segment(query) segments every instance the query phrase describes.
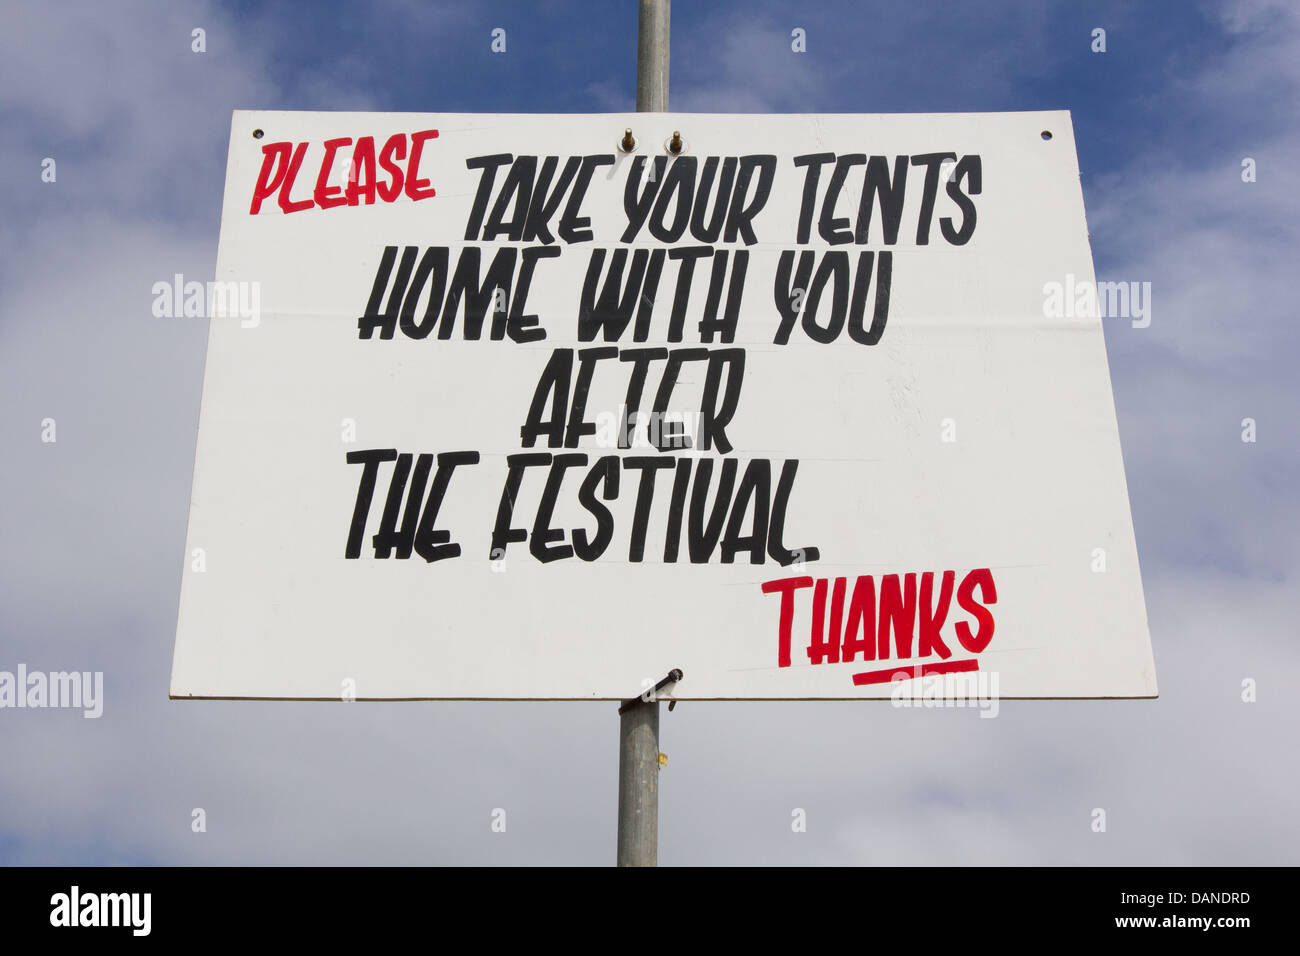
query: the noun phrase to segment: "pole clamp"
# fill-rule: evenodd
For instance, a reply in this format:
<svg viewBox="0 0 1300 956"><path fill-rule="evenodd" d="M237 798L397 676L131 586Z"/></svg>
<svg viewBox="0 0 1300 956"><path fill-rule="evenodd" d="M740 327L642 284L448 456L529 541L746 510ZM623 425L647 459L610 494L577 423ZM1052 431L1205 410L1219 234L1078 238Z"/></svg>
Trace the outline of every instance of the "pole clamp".
<svg viewBox="0 0 1300 956"><path fill-rule="evenodd" d="M621 714L631 707L639 703L646 703L655 702L658 692L669 684L678 682L683 679L683 671L678 668L674 668L662 679L651 688L634 698L622 702L618 712ZM648 701L644 699L648 693L652 695ZM670 711L675 702L670 702Z"/></svg>

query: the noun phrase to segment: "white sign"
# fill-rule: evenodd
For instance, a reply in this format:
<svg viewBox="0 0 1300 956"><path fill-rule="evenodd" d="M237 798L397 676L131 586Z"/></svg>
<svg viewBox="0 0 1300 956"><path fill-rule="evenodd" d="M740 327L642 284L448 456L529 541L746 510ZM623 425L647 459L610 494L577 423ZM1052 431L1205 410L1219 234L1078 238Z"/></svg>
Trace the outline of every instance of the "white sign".
<svg viewBox="0 0 1300 956"><path fill-rule="evenodd" d="M1156 682L1102 331L1096 308L1061 308L1060 289L1090 289L1094 279L1070 117L1067 112L921 115L494 115L242 112L234 113L220 240L171 692L174 697L357 699L626 699L678 668L685 676L663 692L678 699L848 699L896 696L900 681L963 674L992 678L1001 698L1155 697Z"/></svg>

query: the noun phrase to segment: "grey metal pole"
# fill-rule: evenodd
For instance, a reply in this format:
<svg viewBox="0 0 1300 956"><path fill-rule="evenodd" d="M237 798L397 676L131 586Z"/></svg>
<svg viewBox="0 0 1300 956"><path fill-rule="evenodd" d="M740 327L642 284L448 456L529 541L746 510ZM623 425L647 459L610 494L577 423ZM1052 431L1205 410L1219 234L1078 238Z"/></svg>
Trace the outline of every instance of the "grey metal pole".
<svg viewBox="0 0 1300 956"><path fill-rule="evenodd" d="M668 110L669 92L670 0L640 0L639 7L636 109L639 112L664 112Z"/></svg>
<svg viewBox="0 0 1300 956"><path fill-rule="evenodd" d="M620 728L617 866L657 866L659 743L659 702L636 698L620 706ZM639 0L636 106L637 112L666 112L668 108L670 0Z"/></svg>
<svg viewBox="0 0 1300 956"><path fill-rule="evenodd" d="M618 866L657 866L657 825L659 757L659 713L658 693L666 687L683 679L683 670L675 668L651 688L647 688L639 697L623 702L619 708L620 726L619 786L617 860Z"/></svg>
<svg viewBox="0 0 1300 956"><path fill-rule="evenodd" d="M659 705L657 701L646 702L638 698L625 704L620 710L620 731L617 866L657 866L659 742Z"/></svg>

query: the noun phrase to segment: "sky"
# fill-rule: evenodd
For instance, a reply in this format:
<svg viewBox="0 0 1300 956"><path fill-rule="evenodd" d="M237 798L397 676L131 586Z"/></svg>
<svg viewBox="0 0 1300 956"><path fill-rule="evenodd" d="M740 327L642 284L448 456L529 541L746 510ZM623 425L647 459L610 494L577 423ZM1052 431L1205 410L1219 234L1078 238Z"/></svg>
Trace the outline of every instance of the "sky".
<svg viewBox="0 0 1300 956"><path fill-rule="evenodd" d="M0 581L0 669L103 671L105 712L93 721L72 710L0 709L0 861L9 864L609 864L614 860L618 725L614 703L388 703L184 702L167 700L207 333L205 320L153 317L151 286L176 274L212 278L232 109L581 113L634 109L636 3L592 3L51 3L8 2L0 41ZM1295 813L1297 708L1285 687L1300 680L1294 612L1300 519L1293 483L1300 458L1299 338L1291 280L1300 251L1300 9L1287 2L1162 3L734 2L678 4L673 12L670 109L691 112L941 112L1070 109L1098 278L1152 283L1151 326L1110 323L1104 329L1161 694L1157 701L1006 701L993 721L961 708L903 712L874 703L685 703L663 714L659 860L663 865L866 864L1294 864L1300 861L1300 824ZM493 29L506 30L506 53L491 52ZM807 33L806 53L790 50L794 28ZM57 442L41 441L44 419L57 421ZM1092 52L1094 29L1106 30L1106 52ZM41 181L45 158L56 160L56 181ZM205 30L205 52L191 50L193 29ZM507 811L506 832L492 830L495 809ZM1106 831L1093 830L1094 809L1106 809Z"/></svg>

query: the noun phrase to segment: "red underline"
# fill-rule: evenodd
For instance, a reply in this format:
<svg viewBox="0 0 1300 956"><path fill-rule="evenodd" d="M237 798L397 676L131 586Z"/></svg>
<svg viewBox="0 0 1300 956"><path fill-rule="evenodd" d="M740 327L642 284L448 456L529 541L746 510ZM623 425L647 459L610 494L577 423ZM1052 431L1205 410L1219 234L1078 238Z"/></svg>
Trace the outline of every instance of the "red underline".
<svg viewBox="0 0 1300 956"><path fill-rule="evenodd" d="M893 682L895 675L901 675L900 679L910 679L935 674L978 671L978 660L968 660L937 662L903 668L898 667L854 674L852 678L854 685L858 686Z"/></svg>

